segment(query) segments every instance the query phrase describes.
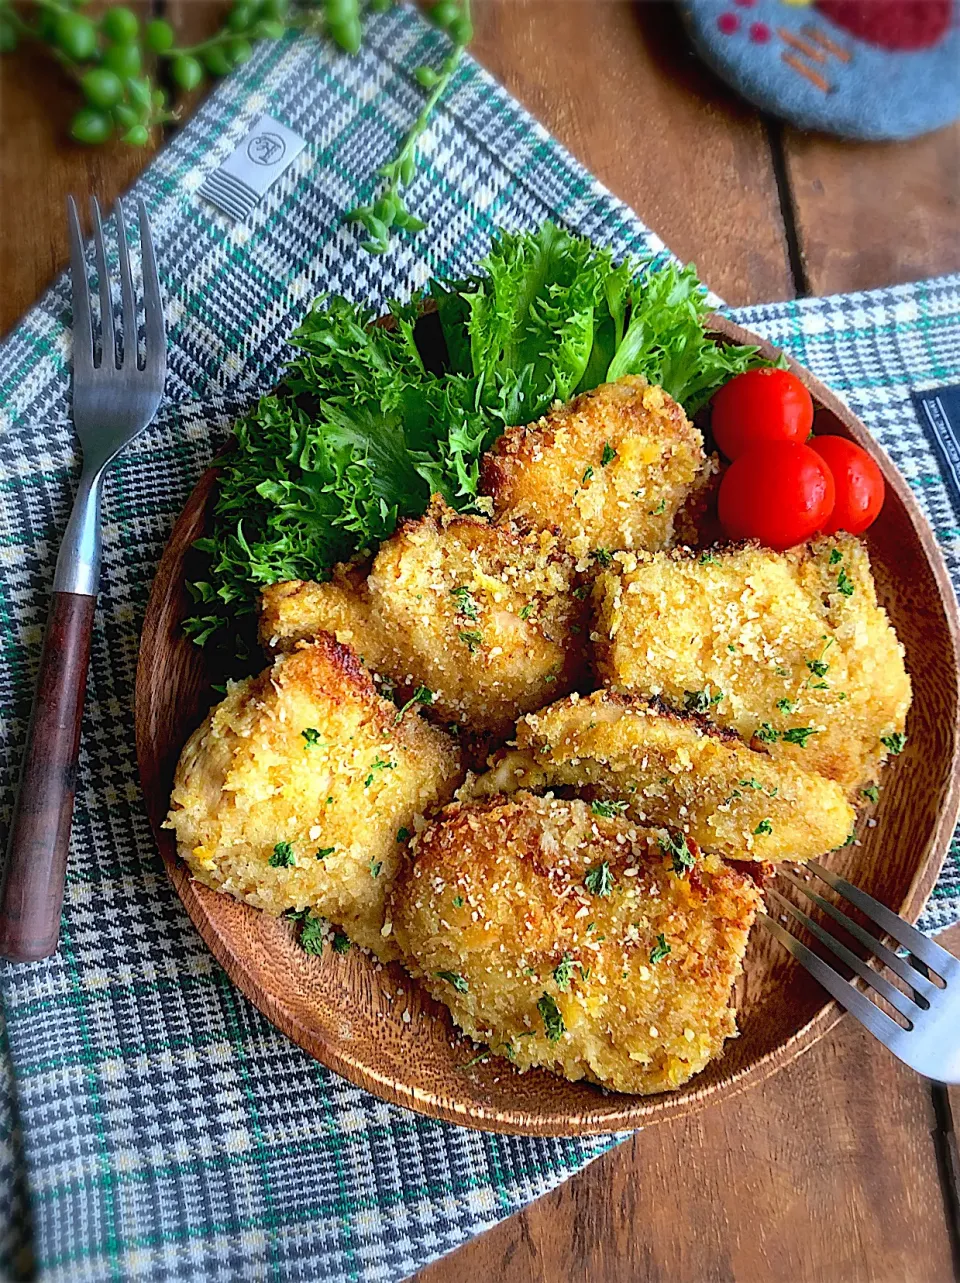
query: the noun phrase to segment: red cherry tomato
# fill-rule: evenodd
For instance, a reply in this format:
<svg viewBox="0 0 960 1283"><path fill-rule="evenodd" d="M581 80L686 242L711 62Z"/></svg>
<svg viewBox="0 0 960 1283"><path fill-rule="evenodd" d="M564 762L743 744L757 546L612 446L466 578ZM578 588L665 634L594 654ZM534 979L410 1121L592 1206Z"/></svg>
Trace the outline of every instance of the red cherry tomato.
<svg viewBox="0 0 960 1283"><path fill-rule="evenodd" d="M766 368L749 371L736 376L722 387L714 396L711 425L718 448L730 459L736 459L750 447L765 441L780 441L805 442L812 428L814 409L810 394L800 379L787 370Z"/></svg>
<svg viewBox="0 0 960 1283"><path fill-rule="evenodd" d="M804 541L821 529L832 513L835 497L835 487L830 469L817 453L806 445L783 441L758 444L732 463L720 482L718 501L719 519L728 537L737 540L753 539L773 549L782 550Z"/></svg>
<svg viewBox="0 0 960 1283"><path fill-rule="evenodd" d="M872 458L859 446L839 436L825 435L812 438L810 446L827 464L833 474L836 492L834 511L822 528L824 534L833 534L840 530L856 535L861 533L875 520L883 505L885 493L885 483L879 468Z"/></svg>

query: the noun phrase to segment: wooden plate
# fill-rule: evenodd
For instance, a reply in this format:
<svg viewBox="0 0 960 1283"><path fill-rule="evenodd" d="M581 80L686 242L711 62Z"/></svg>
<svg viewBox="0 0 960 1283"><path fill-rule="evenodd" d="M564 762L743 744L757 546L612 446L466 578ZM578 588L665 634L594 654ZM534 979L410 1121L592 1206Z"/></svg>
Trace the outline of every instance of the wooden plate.
<svg viewBox="0 0 960 1283"><path fill-rule="evenodd" d="M764 931L754 931L737 997L741 1033L720 1059L679 1092L647 1098L608 1093L587 1084L572 1084L541 1071L520 1075L498 1058L463 1070L476 1049L458 1037L444 1009L427 997L396 963L384 969L354 948L346 955L307 956L295 942L292 926L194 882L176 854L173 836L162 828L178 753L213 701L208 660L181 632L181 620L191 611L184 587L185 561L191 543L205 531L217 474L212 468L201 479L176 524L156 575L144 622L136 687L136 734L142 785L151 822L170 878L204 940L233 981L276 1026L324 1065L388 1101L449 1121L502 1132L562 1136L635 1128L685 1113L756 1084L814 1044L839 1020L839 1009ZM794 366L818 403L817 427L849 436L874 453L888 486L885 508L867 538L880 595L904 644L915 690L906 752L885 769L876 827L861 826L861 842L827 857L832 867L913 921L935 883L955 826L960 805L958 713L958 609L937 545L907 486L858 420L806 371ZM771 356L774 348L719 317L714 328L723 341L757 343Z"/></svg>

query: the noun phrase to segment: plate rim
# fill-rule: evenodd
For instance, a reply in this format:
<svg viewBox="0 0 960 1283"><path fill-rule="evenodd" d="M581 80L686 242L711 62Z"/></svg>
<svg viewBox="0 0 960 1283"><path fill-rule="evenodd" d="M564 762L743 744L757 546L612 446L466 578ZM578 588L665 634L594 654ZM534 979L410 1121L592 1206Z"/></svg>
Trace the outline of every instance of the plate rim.
<svg viewBox="0 0 960 1283"><path fill-rule="evenodd" d="M233 983L279 1031L334 1073L386 1101L432 1118L482 1131L542 1137L570 1137L608 1134L671 1121L755 1087L802 1055L838 1024L845 1012L829 997L813 1016L781 1044L724 1080L682 1094L597 1096L627 1102L621 1108L604 1110L602 1117L563 1113L562 1117L514 1109L495 1110L482 1106L462 1107L413 1087L392 1075L380 1075L342 1051L329 1038L307 1027L288 1005L260 985L247 964L218 931L204 904L207 898L221 895L195 882L178 855L172 833L163 829L152 800L155 771L150 773L152 710L148 708L144 639L155 640L167 615L162 587L173 580L162 572L183 555L172 538L189 513L206 507L218 471L215 460L201 475L174 523L157 567L142 625L135 686L135 723L138 772L150 825L169 879L203 941ZM960 610L939 544L904 478L858 417L808 369L784 352L789 365L825 409L834 414L855 441L869 451L880 467L887 485L897 494L937 583L950 639L954 671L960 675ZM944 864L960 813L960 698L954 706L953 770L925 858L916 868L898 912L915 923ZM715 313L708 318L707 329L731 343L757 345L768 359L780 355L780 349L725 317Z"/></svg>

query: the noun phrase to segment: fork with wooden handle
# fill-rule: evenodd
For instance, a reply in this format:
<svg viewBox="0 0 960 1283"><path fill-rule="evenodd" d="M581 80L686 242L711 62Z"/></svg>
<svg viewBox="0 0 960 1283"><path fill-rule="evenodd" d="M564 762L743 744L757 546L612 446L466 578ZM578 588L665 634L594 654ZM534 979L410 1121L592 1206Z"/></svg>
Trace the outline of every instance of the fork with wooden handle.
<svg viewBox="0 0 960 1283"><path fill-rule="evenodd" d="M86 683L101 558L101 498L104 475L111 462L154 418L163 390L166 368L166 343L162 299L150 228L144 203L138 201L142 271L143 351L139 353L137 304L121 204L116 205L122 338L119 348L115 331L112 283L108 269L99 205L91 200L99 296L100 344L95 346L90 291L80 225L74 200L68 199L73 309L73 420L84 458L76 499L59 552L19 790L0 890L0 954L16 961L38 960L57 951Z"/></svg>

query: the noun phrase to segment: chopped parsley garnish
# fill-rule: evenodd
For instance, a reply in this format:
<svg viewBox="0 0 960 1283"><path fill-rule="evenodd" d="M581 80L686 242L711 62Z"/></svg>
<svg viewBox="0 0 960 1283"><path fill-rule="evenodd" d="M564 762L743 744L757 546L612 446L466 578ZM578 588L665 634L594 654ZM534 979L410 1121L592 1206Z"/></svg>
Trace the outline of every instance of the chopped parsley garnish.
<svg viewBox="0 0 960 1283"><path fill-rule="evenodd" d="M392 679L386 676L375 675L374 680L379 682L380 690L381 695L386 699L392 699L395 693L396 685ZM361 664L365 662L363 656L359 656Z"/></svg>
<svg viewBox="0 0 960 1283"><path fill-rule="evenodd" d="M768 835L772 834L772 826L771 821L767 818L763 818L754 830L754 835Z"/></svg>
<svg viewBox="0 0 960 1283"><path fill-rule="evenodd" d="M526 621L535 608L535 603L528 603L523 606L519 613L519 619Z"/></svg>
<svg viewBox="0 0 960 1283"><path fill-rule="evenodd" d="M415 705L423 705L428 706L432 704L434 699L434 694L427 686L420 685L415 690L412 695L403 705L396 714L395 723L399 723L408 709Z"/></svg>
<svg viewBox="0 0 960 1283"><path fill-rule="evenodd" d="M551 1042L557 1042L566 1031L563 1019L555 1000L549 995L544 993L537 1003L537 1008L543 1022L547 1039Z"/></svg>
<svg viewBox="0 0 960 1283"><path fill-rule="evenodd" d="M776 701L776 706L782 713L790 714L794 712L797 706L797 702L786 698L781 698Z"/></svg>
<svg viewBox="0 0 960 1283"><path fill-rule="evenodd" d="M455 599L458 613L470 620L476 620L480 617L478 605L469 587L465 586L460 586L451 590L451 594Z"/></svg>
<svg viewBox="0 0 960 1283"><path fill-rule="evenodd" d="M351 943L348 937L342 932L336 932L332 938L331 946L334 952L341 955L346 954L351 949Z"/></svg>
<svg viewBox="0 0 960 1283"><path fill-rule="evenodd" d="M364 780L364 788L369 787L373 782L377 773L383 771L391 769L395 769L396 763L382 759L378 756L371 765L370 772Z"/></svg>
<svg viewBox="0 0 960 1283"><path fill-rule="evenodd" d="M285 841L281 841L276 844L268 861L269 866L281 868L292 867L295 865L295 858L293 848L290 842Z"/></svg>
<svg viewBox="0 0 960 1283"><path fill-rule="evenodd" d="M585 967L580 963L579 968L581 976L584 981L588 980L591 973L591 967Z"/></svg>
<svg viewBox="0 0 960 1283"><path fill-rule="evenodd" d="M597 561L599 565L606 567L612 564L612 553L608 550L604 548L599 548L592 551L590 555Z"/></svg>
<svg viewBox="0 0 960 1283"><path fill-rule="evenodd" d="M603 818L611 819L623 814L627 807L628 803L622 800L613 801L595 800L591 804L591 810L594 815Z"/></svg>
<svg viewBox="0 0 960 1283"><path fill-rule="evenodd" d="M829 559L830 566L838 564L842 561L842 555L838 549L834 547L831 551Z"/></svg>
<svg viewBox="0 0 960 1283"><path fill-rule="evenodd" d="M874 803L878 802L879 792L879 788L874 785L873 785L862 788L862 793L868 800Z"/></svg>
<svg viewBox="0 0 960 1283"><path fill-rule="evenodd" d="M407 841L411 836L411 832L405 827L400 827L397 832L396 837L396 841L399 842Z"/></svg>
<svg viewBox="0 0 960 1283"><path fill-rule="evenodd" d="M604 442L601 458L601 464L604 468L617 457L617 451L612 448L608 442Z"/></svg>
<svg viewBox="0 0 960 1283"><path fill-rule="evenodd" d="M563 957L553 971L553 977L560 991L565 992L568 990L571 982L574 964L570 953L564 953Z"/></svg>
<svg viewBox="0 0 960 1283"><path fill-rule="evenodd" d="M821 733L814 728L810 727L796 727L783 732L782 738L784 743L793 744L797 745L802 748L806 747L810 736Z"/></svg>
<svg viewBox="0 0 960 1283"><path fill-rule="evenodd" d="M671 947L666 941L664 933L658 933L655 945L650 954L650 961L651 965L655 965L659 963L671 953Z"/></svg>
<svg viewBox="0 0 960 1283"><path fill-rule="evenodd" d="M469 988L468 984L464 977L457 973L449 971L442 970L434 972L435 976L447 982L459 993L467 993Z"/></svg>
<svg viewBox="0 0 960 1283"><path fill-rule="evenodd" d="M881 742L889 751L892 755L899 755L904 750L907 740L906 734L901 732L895 732L885 736L881 736Z"/></svg>
<svg viewBox="0 0 960 1283"><path fill-rule="evenodd" d="M320 746L321 742L320 732L317 728L308 727L300 733L304 739L306 748Z"/></svg>
<svg viewBox="0 0 960 1283"><path fill-rule="evenodd" d="M303 922L299 939L300 946L307 953L313 955L320 955L322 951L325 924L323 918L307 917Z"/></svg>
<svg viewBox="0 0 960 1283"><path fill-rule="evenodd" d="M382 868L382 861L371 859L369 867L371 876L374 878L378 877Z"/></svg>
<svg viewBox="0 0 960 1283"><path fill-rule="evenodd" d="M728 643L727 648L728 652L732 653L736 653L736 646L732 643Z"/></svg>
<svg viewBox="0 0 960 1283"><path fill-rule="evenodd" d="M666 501L662 498L656 508L649 510L648 515L660 515L664 513L666 505Z"/></svg>
<svg viewBox="0 0 960 1283"><path fill-rule="evenodd" d="M816 676L821 678L825 676L829 669L830 665L821 659L807 661L807 668Z"/></svg>
<svg viewBox="0 0 960 1283"><path fill-rule="evenodd" d="M754 733L755 737L762 743L775 743L781 738L780 733L770 723L764 722L758 727Z"/></svg>
<svg viewBox="0 0 960 1283"><path fill-rule="evenodd" d="M465 901L462 895L458 894L453 898L452 903L454 907L458 908L462 907Z"/></svg>
<svg viewBox="0 0 960 1283"><path fill-rule="evenodd" d="M675 837L669 834L659 838L659 844L664 854L672 856L672 871L679 876L684 876L695 867L696 861L695 857L689 848L686 837L681 834Z"/></svg>
<svg viewBox="0 0 960 1283"><path fill-rule="evenodd" d="M721 702L724 696L722 692L718 692L710 697L705 690L684 691L684 704L687 711L703 714L709 711L710 707Z"/></svg>
<svg viewBox="0 0 960 1283"><path fill-rule="evenodd" d="M466 644L471 654L475 653L476 649L483 643L483 637L481 632L476 630L465 630L458 633L459 640Z"/></svg>
<svg viewBox="0 0 960 1283"><path fill-rule="evenodd" d="M322 861L335 852L335 847L333 846L327 847L319 848L315 854L315 858Z"/></svg>
<svg viewBox="0 0 960 1283"><path fill-rule="evenodd" d="M699 563L701 565L715 565L719 563L718 559L709 553L705 553L700 556Z"/></svg>
<svg viewBox="0 0 960 1283"><path fill-rule="evenodd" d="M849 597L853 595L855 586L854 583L847 574L845 569L841 569L838 576L837 583L837 590L843 595Z"/></svg>
<svg viewBox="0 0 960 1283"><path fill-rule="evenodd" d="M853 844L856 839L856 830L853 829L840 847L835 849L841 849Z"/></svg>
<svg viewBox="0 0 960 1283"><path fill-rule="evenodd" d="M763 787L761 783L752 777L749 779L741 779L739 782L740 787L747 788L760 791Z"/></svg>
<svg viewBox="0 0 960 1283"><path fill-rule="evenodd" d="M584 885L590 893L599 897L607 897L612 893L614 882L608 861L603 861L598 865L594 866L587 871L584 877Z"/></svg>
<svg viewBox="0 0 960 1283"><path fill-rule="evenodd" d="M581 479L581 485L585 485L594 477L594 470L592 466L588 466L585 470Z"/></svg>
<svg viewBox="0 0 960 1283"><path fill-rule="evenodd" d="M461 1071L466 1070L474 1066L487 1060L494 1053L489 1049L484 1049L469 1060L458 1067ZM508 1059L512 1059L512 1048L510 1044L506 1044L505 1049Z"/></svg>

